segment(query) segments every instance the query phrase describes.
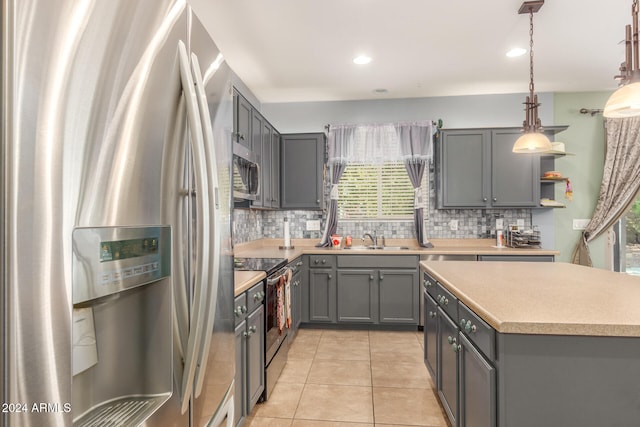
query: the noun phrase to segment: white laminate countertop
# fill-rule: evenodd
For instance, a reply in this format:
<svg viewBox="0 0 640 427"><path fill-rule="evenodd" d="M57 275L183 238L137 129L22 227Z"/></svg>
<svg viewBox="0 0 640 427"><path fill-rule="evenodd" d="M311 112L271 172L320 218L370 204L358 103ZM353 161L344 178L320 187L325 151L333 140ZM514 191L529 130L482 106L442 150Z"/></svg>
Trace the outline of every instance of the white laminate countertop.
<svg viewBox="0 0 640 427"><path fill-rule="evenodd" d="M564 263L447 261L424 261L419 264L424 269L460 300L500 333L559 335L609 336L640 337L640 278L605 270Z"/></svg>

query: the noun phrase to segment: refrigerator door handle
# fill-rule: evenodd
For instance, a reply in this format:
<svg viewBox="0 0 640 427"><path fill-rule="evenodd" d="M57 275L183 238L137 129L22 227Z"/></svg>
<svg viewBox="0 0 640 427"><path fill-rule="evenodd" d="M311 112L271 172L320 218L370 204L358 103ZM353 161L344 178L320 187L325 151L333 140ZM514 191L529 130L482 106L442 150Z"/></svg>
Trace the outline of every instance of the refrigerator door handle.
<svg viewBox="0 0 640 427"><path fill-rule="evenodd" d="M207 293L209 278L208 264L209 254L208 237L210 233L209 226L209 190L207 186L207 174L202 131L194 85L191 73L186 47L181 40L178 44L181 80L187 107L188 120L191 131L191 145L194 162L194 168L195 184L198 192L196 200L196 238L198 242L196 260L190 329L184 364L184 372L181 387L182 413L187 412L193 388L198 354L201 347L202 331L206 315Z"/></svg>
<svg viewBox="0 0 640 427"><path fill-rule="evenodd" d="M205 326L202 330L201 347L199 351L197 367L195 378L195 388L194 395L196 399L201 393L204 381L213 331L217 303L220 255L220 243L218 216L219 203L216 199L218 191L218 173L211 119L198 58L195 54L191 52L191 67L200 114L201 125L203 133L203 142L207 169L210 197L214 202L214 207L211 211L211 217L212 224L209 241L213 243L213 249L210 260L210 264L213 268L209 277L206 307L205 312Z"/></svg>

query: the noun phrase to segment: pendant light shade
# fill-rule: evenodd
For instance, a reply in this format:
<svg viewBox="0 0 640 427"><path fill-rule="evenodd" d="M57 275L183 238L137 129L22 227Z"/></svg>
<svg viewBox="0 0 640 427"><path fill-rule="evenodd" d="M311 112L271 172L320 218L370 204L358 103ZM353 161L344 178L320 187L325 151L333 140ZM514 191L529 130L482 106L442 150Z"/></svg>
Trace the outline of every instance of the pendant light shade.
<svg viewBox="0 0 640 427"><path fill-rule="evenodd" d="M640 116L640 68L638 63L639 59L638 20L638 0L633 0L632 7L632 25L626 25L625 30L625 61L619 66L620 74L614 77L620 80L621 87L613 93L607 102L603 113L604 117L611 118L618 118Z"/></svg>
<svg viewBox="0 0 640 427"><path fill-rule="evenodd" d="M635 82L624 85L613 93L607 102L603 112L603 115L608 118L616 118L631 117L640 115L640 82Z"/></svg>
<svg viewBox="0 0 640 427"><path fill-rule="evenodd" d="M552 146L550 140L541 131L543 130L541 122L538 116L538 101L537 96L534 92L533 51L533 14L538 11L545 2L542 0L524 2L517 13L522 14L529 13L530 19L530 79L529 90L530 92L525 101L525 107L526 115L523 124L523 130L524 134L516 141L512 149L514 153L530 154L547 152L552 150Z"/></svg>
<svg viewBox="0 0 640 427"><path fill-rule="evenodd" d="M512 151L515 153L527 154L525 153L544 153L552 150L552 146L550 141L544 133L536 132L528 132L519 137L514 144Z"/></svg>

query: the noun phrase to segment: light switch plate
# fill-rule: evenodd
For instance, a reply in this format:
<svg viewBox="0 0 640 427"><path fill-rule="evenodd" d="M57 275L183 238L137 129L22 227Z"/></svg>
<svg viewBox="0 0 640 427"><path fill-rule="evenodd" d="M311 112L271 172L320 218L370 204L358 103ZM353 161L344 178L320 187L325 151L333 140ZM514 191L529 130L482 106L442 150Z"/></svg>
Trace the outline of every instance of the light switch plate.
<svg viewBox="0 0 640 427"><path fill-rule="evenodd" d="M524 229L524 225L525 225L524 219L517 219L517 225L519 230Z"/></svg>
<svg viewBox="0 0 640 427"><path fill-rule="evenodd" d="M306 230L309 231L319 231L320 229L320 220L308 220L310 221L306 221Z"/></svg>
<svg viewBox="0 0 640 427"><path fill-rule="evenodd" d="M451 231L454 231L458 230L458 220L451 220L449 223L449 227Z"/></svg>
<svg viewBox="0 0 640 427"><path fill-rule="evenodd" d="M590 221L590 219L573 219L573 230L584 230Z"/></svg>

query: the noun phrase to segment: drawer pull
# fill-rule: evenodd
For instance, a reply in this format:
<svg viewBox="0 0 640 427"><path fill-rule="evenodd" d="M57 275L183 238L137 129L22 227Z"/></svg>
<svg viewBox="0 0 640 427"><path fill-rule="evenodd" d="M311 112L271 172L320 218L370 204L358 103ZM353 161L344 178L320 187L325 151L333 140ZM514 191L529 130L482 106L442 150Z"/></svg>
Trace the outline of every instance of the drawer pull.
<svg viewBox="0 0 640 427"><path fill-rule="evenodd" d="M477 329L476 325L472 324L470 320L465 322L462 318L461 325L467 333L474 333L478 330Z"/></svg>
<svg viewBox="0 0 640 427"><path fill-rule="evenodd" d="M451 344L455 344L457 341L455 337L449 336L448 337L448 343Z"/></svg>
<svg viewBox="0 0 640 427"><path fill-rule="evenodd" d="M436 312L429 312L429 317L434 318L436 317Z"/></svg>
<svg viewBox="0 0 640 427"><path fill-rule="evenodd" d="M461 349L461 345L454 343L452 345L452 350L456 353L458 353Z"/></svg>
<svg viewBox="0 0 640 427"><path fill-rule="evenodd" d="M300 261L296 263L296 266L301 266L304 264L302 263L304 262Z"/></svg>
<svg viewBox="0 0 640 427"><path fill-rule="evenodd" d="M326 264L326 259L322 259L322 264Z"/></svg>

